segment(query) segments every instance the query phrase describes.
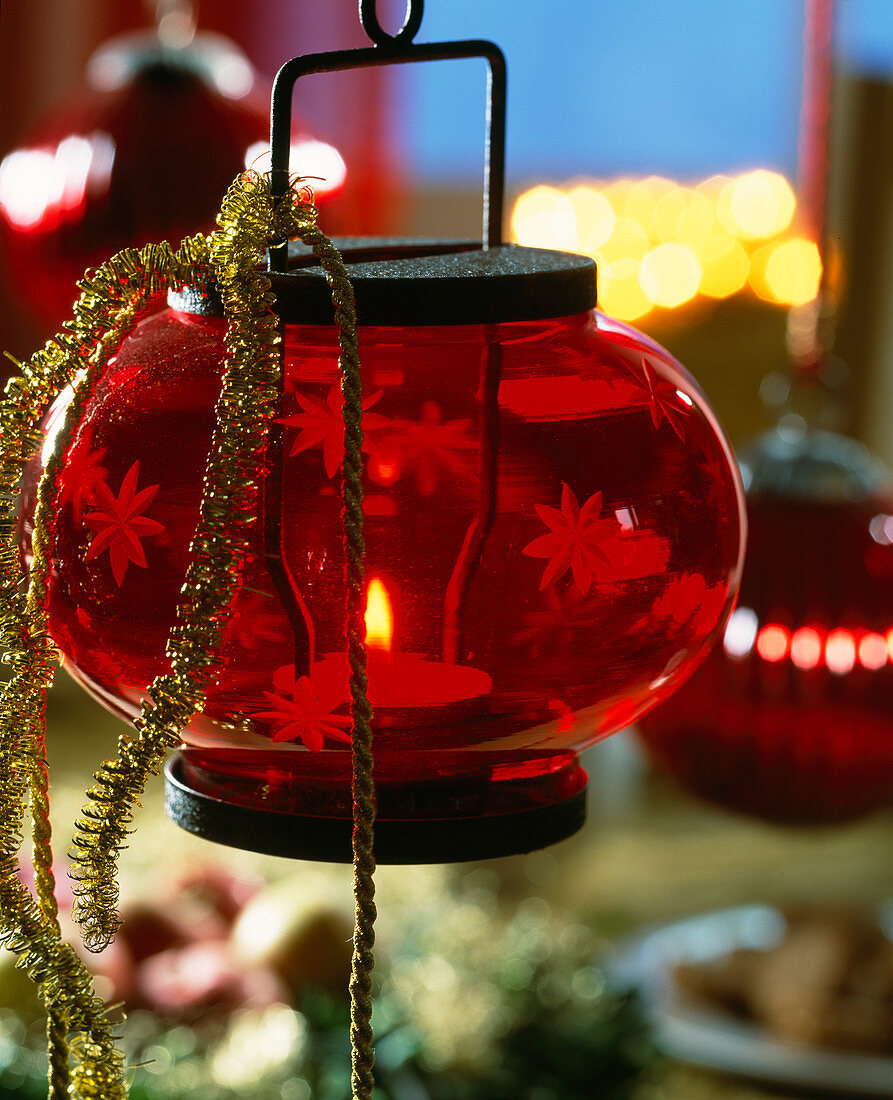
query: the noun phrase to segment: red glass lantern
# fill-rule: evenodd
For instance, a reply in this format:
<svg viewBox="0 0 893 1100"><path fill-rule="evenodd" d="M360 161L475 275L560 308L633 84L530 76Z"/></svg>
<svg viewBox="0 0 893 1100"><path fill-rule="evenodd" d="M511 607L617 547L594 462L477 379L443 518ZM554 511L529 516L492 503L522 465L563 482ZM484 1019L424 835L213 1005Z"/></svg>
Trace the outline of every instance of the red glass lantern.
<svg viewBox="0 0 893 1100"><path fill-rule="evenodd" d="M743 546L743 500L735 461L701 392L670 354L638 333L595 312L595 266L588 258L500 244L505 62L495 46L475 42L405 47L401 60L484 56L492 67L488 244L341 241L355 284L364 388L365 518L369 695L375 709L376 853L380 861L462 860L529 850L571 834L583 821L585 781L577 752L637 718L686 679L721 632L738 590ZM247 561L224 640L219 673L168 772L168 811L183 826L210 839L278 854L328 859L349 857L352 807L341 532L340 465L344 449L336 335L326 281L305 249L272 249L272 282L284 328L282 390ZM161 671L198 511L224 352L225 325L213 285L172 296L169 308L144 320L125 341L92 394L67 455L56 522L49 601L50 628L74 677L122 717L134 717L149 682ZM273 185L287 177L288 101L298 73L392 62L398 47L390 46L289 62L274 89ZM41 463L35 459L25 483L25 535ZM62 395L45 423L50 440L71 398Z"/></svg>
<svg viewBox="0 0 893 1100"><path fill-rule="evenodd" d="M860 444L829 432L781 428L763 437L742 458L748 505L749 543L739 604L727 626L724 639L689 682L641 723L641 732L654 756L691 791L727 807L782 822L805 823L841 820L893 803L893 487L887 474Z"/></svg>
<svg viewBox="0 0 893 1100"><path fill-rule="evenodd" d="M412 274L400 277L401 261L355 263L366 398L368 638L381 823L427 817L477 822L495 814L507 830L533 824L541 807L578 815L583 780L578 750L635 719L687 677L721 630L736 591L742 538L737 478L726 446L700 392L671 356L632 330L591 312L594 273L590 260L503 246L499 255L461 250L411 262ZM342 441L336 334L311 308L325 302L325 284L306 270L275 277L286 328L280 450L268 493L278 498L282 564L271 562L260 520L224 645L223 667L202 714L187 731L178 775L200 794L252 810L349 820L350 756L347 735L339 484ZM223 355L224 324L209 299L175 306L142 322L109 366L66 460L50 599L51 629L72 674L116 713L133 718L147 685L164 667L164 646L175 612L197 514ZM436 287L450 268L456 286L445 304ZM63 396L48 419L50 436L68 405ZM553 286L563 305L548 303Z"/></svg>
<svg viewBox="0 0 893 1100"><path fill-rule="evenodd" d="M123 248L212 229L222 193L236 174L255 163L262 172L264 153L269 162L269 117L265 106L250 92L256 78L246 57L221 35L202 33L174 47L157 34L141 32L113 39L100 48L89 63L86 87L23 147L8 154L0 164L0 220L14 283L33 312L55 330L70 315L82 273ZM323 203L341 190L347 170L334 147L313 139L299 126L293 136L295 166L313 179L314 194Z"/></svg>

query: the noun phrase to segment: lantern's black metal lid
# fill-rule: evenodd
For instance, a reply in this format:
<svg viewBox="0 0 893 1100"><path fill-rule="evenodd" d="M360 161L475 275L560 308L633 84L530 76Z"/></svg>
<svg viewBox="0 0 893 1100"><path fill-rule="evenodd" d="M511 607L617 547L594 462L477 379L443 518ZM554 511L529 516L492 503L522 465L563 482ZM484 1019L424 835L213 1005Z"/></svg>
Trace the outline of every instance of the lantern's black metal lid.
<svg viewBox="0 0 893 1100"><path fill-rule="evenodd" d="M356 297L358 324L368 326L481 324L544 319L586 312L596 305L596 267L593 259L575 254L504 244L484 250L479 242L363 238L335 239L349 270ZM293 242L289 244L289 271L269 274L277 299L276 311L286 323L331 324L333 316L330 289L308 246ZM223 316L222 304L212 282L192 286L170 295L170 304L180 311L207 316Z"/></svg>

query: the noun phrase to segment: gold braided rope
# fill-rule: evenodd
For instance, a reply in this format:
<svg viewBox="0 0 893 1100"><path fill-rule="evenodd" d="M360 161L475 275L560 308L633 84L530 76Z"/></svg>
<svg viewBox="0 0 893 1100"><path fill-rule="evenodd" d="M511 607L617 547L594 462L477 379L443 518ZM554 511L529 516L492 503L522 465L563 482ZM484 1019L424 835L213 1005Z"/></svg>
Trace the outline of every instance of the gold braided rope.
<svg viewBox="0 0 893 1100"><path fill-rule="evenodd" d="M46 757L45 729L41 728L35 737L34 756L30 778L30 790L32 833L32 854L35 888L40 914L60 933L53 867L52 830L49 814L49 775ZM53 1005L47 1011L47 1037L49 1100L65 1100L70 1082L69 1065L69 1047L65 1020ZM40 627L39 610L41 603L32 603L32 592L29 588L27 607L32 624ZM39 489L43 492L46 482L42 481ZM41 724L45 727L45 717Z"/></svg>
<svg viewBox="0 0 893 1100"><path fill-rule="evenodd" d="M175 253L165 244L121 252L85 279L73 322L27 363L7 387L7 401L0 408L0 477L7 491L0 505L0 634L13 674L0 700L0 937L38 985L49 1015L51 1097L116 1099L127 1095L121 1054L115 1047L111 1021L93 992L91 978L69 945L62 943L55 913L44 748L45 692L52 682L55 653L45 627L52 524L61 465L100 373L145 306L162 289L193 281L213 266L228 320L225 368L197 529L176 622L167 643L170 671L153 681L136 725L137 737L120 737L118 758L99 767L77 826L73 848L74 914L89 949L102 949L118 931L116 862L141 792L203 700L229 604L238 585L256 494L256 473L277 399L279 340L269 281L258 268L268 243L295 236L311 245L330 283L340 338L346 450L343 479L349 653L351 669L355 813L354 845L357 922L351 989L354 1097L368 1100L372 1091L371 979L374 916L372 838L374 791L371 775L371 712L366 693L363 599L361 386L352 288L338 252L315 225L315 211L297 189L275 203L265 180L250 172L230 186L213 236L187 239ZM14 491L24 465L38 442L37 423L45 403L67 384L75 386L74 397L39 486L27 598L18 557ZM38 905L16 875L25 793L31 790ZM68 1084L67 1030L73 1065Z"/></svg>

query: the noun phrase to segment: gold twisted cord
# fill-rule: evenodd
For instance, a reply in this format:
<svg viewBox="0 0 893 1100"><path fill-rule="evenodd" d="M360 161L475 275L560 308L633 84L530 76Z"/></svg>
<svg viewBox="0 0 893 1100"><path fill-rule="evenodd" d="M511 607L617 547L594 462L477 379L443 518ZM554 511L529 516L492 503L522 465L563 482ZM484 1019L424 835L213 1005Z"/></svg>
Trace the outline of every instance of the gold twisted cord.
<svg viewBox="0 0 893 1100"><path fill-rule="evenodd" d="M353 1100L370 1100L374 1086L374 1057L371 1021L376 908L374 881L375 862L373 850L375 809L372 743L372 709L369 702L366 669L362 457L362 387L353 290L339 253L324 235L314 228L302 234L304 242L311 245L330 283L340 338L340 366L342 382L345 454L342 465L343 537L345 560L347 644L350 673L352 732L352 792L354 819L352 838L354 873L355 922L350 986L351 1006L352 1090Z"/></svg>
<svg viewBox="0 0 893 1100"><path fill-rule="evenodd" d="M30 777L34 875L39 912L56 933L61 937L55 893L55 878L52 866L52 831L49 816L49 779L45 756L45 738L40 747L42 757L36 761ZM65 1018L54 1004L47 1008L47 1039L49 1100L66 1100L70 1084L68 1030Z"/></svg>
<svg viewBox="0 0 893 1100"><path fill-rule="evenodd" d="M48 1100L70 1100L70 1048L68 1040L68 1028L65 1018L51 1005L47 1011L47 1024L46 1029L48 1066L47 1070L48 1086Z"/></svg>
<svg viewBox="0 0 893 1100"><path fill-rule="evenodd" d="M42 758L36 761L30 777L34 875L39 912L61 938L55 889L55 878L52 865L52 831L49 816L49 779L45 756L45 738L40 747ZM70 1084L68 1030L65 1018L55 1005L49 1005L47 1011L47 1039L49 1100L66 1100Z"/></svg>

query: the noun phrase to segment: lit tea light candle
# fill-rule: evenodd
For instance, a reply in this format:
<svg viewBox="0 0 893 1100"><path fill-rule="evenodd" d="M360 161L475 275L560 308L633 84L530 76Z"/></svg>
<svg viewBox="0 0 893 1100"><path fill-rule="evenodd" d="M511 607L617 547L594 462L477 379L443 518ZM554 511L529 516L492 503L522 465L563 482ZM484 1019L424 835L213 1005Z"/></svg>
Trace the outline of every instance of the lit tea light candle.
<svg viewBox="0 0 893 1100"><path fill-rule="evenodd" d="M378 577L369 582L365 620L367 655L368 697L374 707L419 707L445 704L474 698L488 693L492 686L491 676L475 667L430 660L419 654L393 652L394 626L392 604L385 585ZM349 667L345 653L327 655L311 667L310 678L318 694L343 692L343 697L348 698Z"/></svg>

